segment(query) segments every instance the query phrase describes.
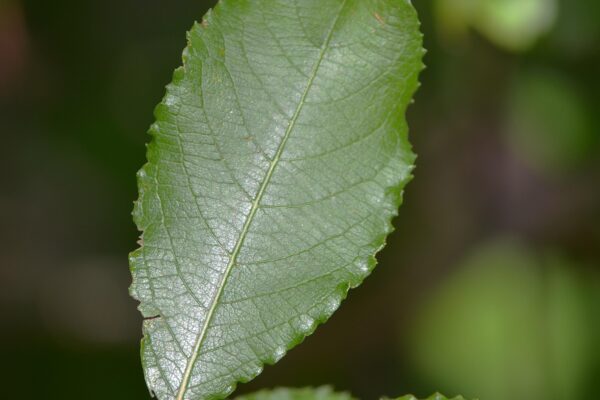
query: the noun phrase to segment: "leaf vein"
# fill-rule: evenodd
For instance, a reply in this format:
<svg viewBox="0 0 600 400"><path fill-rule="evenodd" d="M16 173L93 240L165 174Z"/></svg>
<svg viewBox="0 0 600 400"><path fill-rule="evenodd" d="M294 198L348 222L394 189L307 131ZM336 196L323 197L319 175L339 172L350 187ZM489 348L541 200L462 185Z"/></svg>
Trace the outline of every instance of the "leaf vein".
<svg viewBox="0 0 600 400"><path fill-rule="evenodd" d="M320 51L319 56L312 71L308 82L294 114L291 119L274 157L272 161L250 210L229 261L219 285L219 287L211 302L211 305L202 328L197 338L192 354L187 363L177 396L177 400L183 400L190 380L192 371L199 354L199 352L215 310L233 266L234 265L255 214L258 209L260 203L290 135L297 121L307 96L313 84L331 40L336 26L342 11L348 0L343 0L340 8L334 19Z"/></svg>

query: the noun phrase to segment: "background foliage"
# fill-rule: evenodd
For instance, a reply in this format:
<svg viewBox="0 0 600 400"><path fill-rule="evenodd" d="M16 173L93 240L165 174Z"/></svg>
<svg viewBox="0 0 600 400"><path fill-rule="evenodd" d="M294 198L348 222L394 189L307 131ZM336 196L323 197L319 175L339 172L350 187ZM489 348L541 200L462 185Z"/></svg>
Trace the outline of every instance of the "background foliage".
<svg viewBox="0 0 600 400"><path fill-rule="evenodd" d="M600 370L600 254L600 121L597 72L600 68L600 4L595 0L527 0L527 13L501 0L462 1L464 8L449 14L444 1L414 1L423 21L428 68L421 76L423 85L409 111L411 139L420 158L393 233L376 272L313 337L249 385L241 385L240 392L279 385L298 386L331 383L364 399L410 392L424 396L436 390L489 400L504 399L509 387L513 399L593 399ZM0 0L0 112L3 155L0 159L0 235L3 245L0 254L0 354L4 397L59 399L148 399L139 362L140 317L126 291L130 281L126 256L138 236L130 217L132 200L136 199L135 172L143 164L147 129L153 119L151 110L162 96L185 43L185 32L212 3L198 0L108 0L101 2ZM535 2L553 8L553 14L540 18ZM509 36L506 31L527 31L527 35Z"/></svg>

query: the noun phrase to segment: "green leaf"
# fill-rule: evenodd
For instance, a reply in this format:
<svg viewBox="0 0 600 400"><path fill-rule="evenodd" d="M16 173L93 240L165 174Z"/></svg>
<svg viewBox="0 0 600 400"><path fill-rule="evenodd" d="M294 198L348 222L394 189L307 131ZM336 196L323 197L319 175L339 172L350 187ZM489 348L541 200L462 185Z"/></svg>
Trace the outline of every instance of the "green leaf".
<svg viewBox="0 0 600 400"><path fill-rule="evenodd" d="M278 388L271 390L263 390L253 393L236 397L236 400L356 400L349 394L345 392L335 392L329 385L316 388L302 388L298 389L288 388Z"/></svg>
<svg viewBox="0 0 600 400"><path fill-rule="evenodd" d="M553 27L558 15L558 0L552 0L447 0L435 0L434 5L444 38L460 36L467 32L469 28L473 28L497 45L515 52L528 50L545 34Z"/></svg>
<svg viewBox="0 0 600 400"><path fill-rule="evenodd" d="M263 390L250 394L237 397L235 400L356 400L349 394L345 392L334 392L332 388L327 386L316 388L303 388L299 389L281 388L270 390ZM435 394L424 400L464 400L461 396L449 399L439 394ZM394 400L419 400L411 395L407 395ZM392 400L387 398L382 398L382 400Z"/></svg>
<svg viewBox="0 0 600 400"><path fill-rule="evenodd" d="M465 399L461 396L454 397L450 399L438 393L437 393L424 400L463 400ZM417 398L411 395L406 395L408 396L404 396L397 399L395 400L418 400Z"/></svg>
<svg viewBox="0 0 600 400"><path fill-rule="evenodd" d="M556 255L531 250L525 243L510 238L497 240L476 248L446 281L442 282L423 307L417 311L418 318L410 324L412 330L408 344L416 371L424 380L436 382L439 387L467 394L474 393L486 400L527 399L547 399L564 400L585 398L585 379L594 367L594 347L593 320L586 311L586 280L581 274L581 267Z"/></svg>
<svg viewBox="0 0 600 400"><path fill-rule="evenodd" d="M410 178L414 157L409 146L404 113L416 88L423 51L417 16L409 0L224 0L190 31L182 63L155 112L146 164L138 174L139 197L133 215L142 235L142 247L129 256L133 279L131 290L144 317L142 355L148 388L160 399L211 399L227 397L239 382L247 382L260 373L265 363L274 363L335 312L349 288L358 286L376 264L375 253L382 248L401 199L402 189Z"/></svg>

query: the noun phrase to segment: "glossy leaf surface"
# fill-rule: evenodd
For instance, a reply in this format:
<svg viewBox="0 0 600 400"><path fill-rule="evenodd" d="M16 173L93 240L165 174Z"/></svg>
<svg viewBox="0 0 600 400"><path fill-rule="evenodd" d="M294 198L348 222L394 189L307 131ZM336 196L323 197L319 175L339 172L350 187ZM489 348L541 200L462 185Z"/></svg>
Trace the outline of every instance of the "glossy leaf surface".
<svg viewBox="0 0 600 400"><path fill-rule="evenodd" d="M237 397L235 400L356 400L349 394L345 392L335 392L329 385L316 388L301 388L297 389L291 388L278 388L271 390L263 390L253 393Z"/></svg>
<svg viewBox="0 0 600 400"><path fill-rule="evenodd" d="M416 13L408 0L224 0L190 31L181 69L177 69L165 97L155 111L156 123L152 126L147 163L138 174L139 197L133 215L142 235L142 247L131 254L132 294L138 300L145 319L142 355L148 387L160 399L221 399L233 391L237 382L247 382L261 372L264 363L274 363L333 313L350 288L358 286L376 264L374 256L384 243L401 200L402 189L410 178L414 158L409 146L404 112L416 88L423 52Z"/></svg>
<svg viewBox="0 0 600 400"><path fill-rule="evenodd" d="M332 388L326 386L317 388L303 388L299 389L279 388L271 390L264 390L247 395L237 397L235 400L355 400L351 395L345 392L334 392ZM435 394L423 400L465 400L460 396L450 399L439 394ZM411 395L407 395L394 400L419 400ZM384 397L382 400L393 400Z"/></svg>

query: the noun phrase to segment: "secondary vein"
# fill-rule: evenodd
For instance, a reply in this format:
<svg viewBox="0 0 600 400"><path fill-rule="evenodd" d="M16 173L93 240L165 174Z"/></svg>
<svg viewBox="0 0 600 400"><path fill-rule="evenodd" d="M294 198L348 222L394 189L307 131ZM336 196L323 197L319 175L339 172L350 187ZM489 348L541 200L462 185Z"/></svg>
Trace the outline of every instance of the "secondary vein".
<svg viewBox="0 0 600 400"><path fill-rule="evenodd" d="M225 270L212 301L201 330L196 339L192 354L187 363L177 396L177 400L183 400L189 384L193 368L196 362L211 321L214 315L216 308L241 249L249 230L250 226L259 207L262 199L280 159L286 144L295 126L305 102L307 96L316 78L317 73L328 49L336 26L340 16L348 0L344 0L341 5L333 21L321 48L319 54L318 58L311 72L309 79L294 113L265 175L249 212Z"/></svg>

